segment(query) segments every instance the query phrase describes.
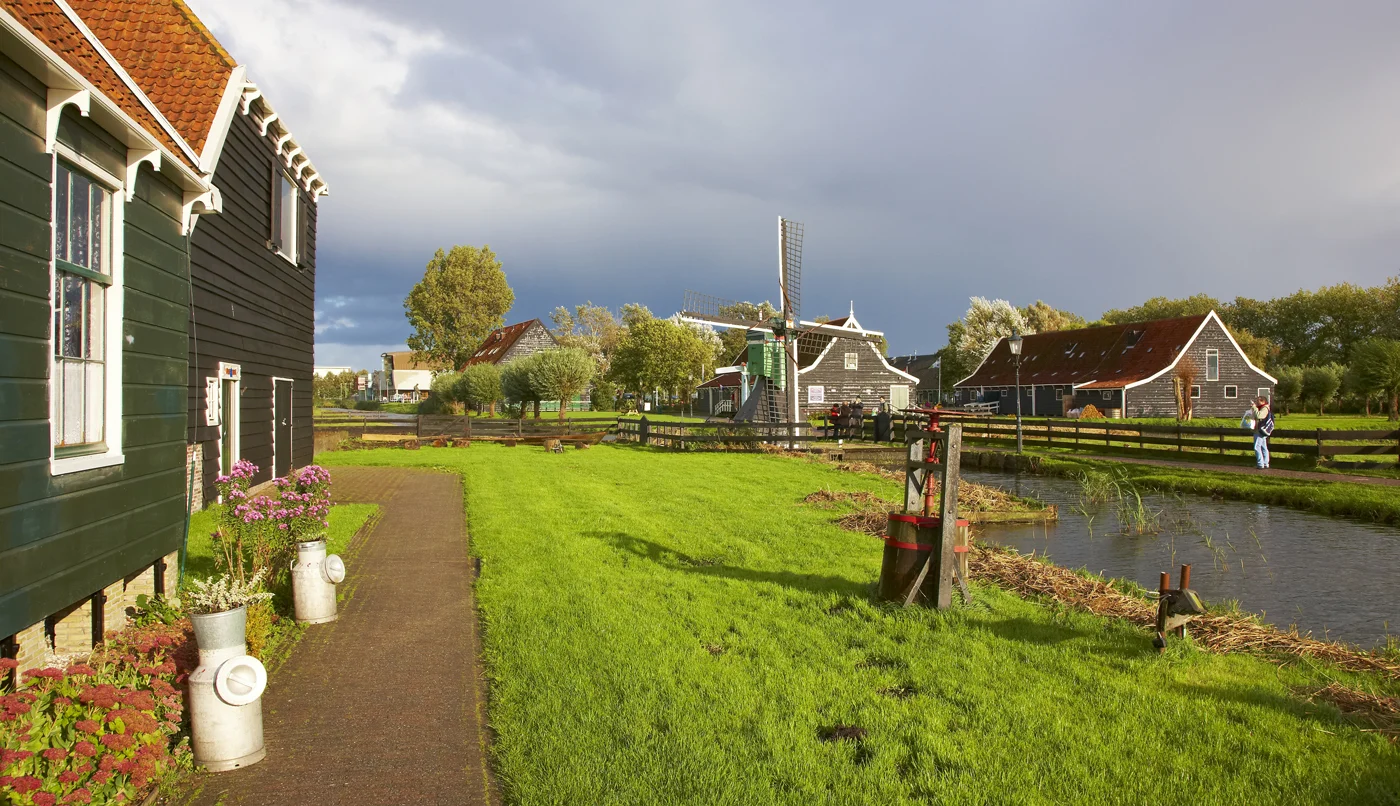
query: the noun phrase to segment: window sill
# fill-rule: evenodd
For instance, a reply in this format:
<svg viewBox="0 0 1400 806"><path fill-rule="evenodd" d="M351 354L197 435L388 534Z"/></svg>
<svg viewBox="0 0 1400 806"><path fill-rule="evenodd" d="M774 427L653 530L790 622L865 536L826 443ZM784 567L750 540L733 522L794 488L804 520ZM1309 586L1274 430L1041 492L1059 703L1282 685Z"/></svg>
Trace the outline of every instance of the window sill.
<svg viewBox="0 0 1400 806"><path fill-rule="evenodd" d="M51 475L56 476L119 465L124 464L124 455L118 451L108 451L106 452L51 459L50 464Z"/></svg>

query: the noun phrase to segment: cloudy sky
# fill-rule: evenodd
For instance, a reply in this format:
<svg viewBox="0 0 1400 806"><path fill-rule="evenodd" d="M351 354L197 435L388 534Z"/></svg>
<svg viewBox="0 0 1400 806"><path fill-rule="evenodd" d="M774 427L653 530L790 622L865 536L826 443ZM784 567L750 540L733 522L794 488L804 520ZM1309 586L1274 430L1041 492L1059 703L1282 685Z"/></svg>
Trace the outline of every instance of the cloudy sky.
<svg viewBox="0 0 1400 806"><path fill-rule="evenodd" d="M852 302L863 325L888 332L894 353L935 350L971 295L1046 302L1090 316L1155 295L1273 296L1341 281L1375 284L1400 271L1400 2L912 2L877 4L789 2L587 2L479 3L442 0L190 0L190 4L265 91L332 188L320 202L317 362L368 366L408 336L401 302L438 246L488 244L499 253L517 297L510 321L546 316L557 304L642 302L661 315L675 312L687 287L730 298L776 297L776 221L780 214L805 223L803 315L842 314Z"/></svg>

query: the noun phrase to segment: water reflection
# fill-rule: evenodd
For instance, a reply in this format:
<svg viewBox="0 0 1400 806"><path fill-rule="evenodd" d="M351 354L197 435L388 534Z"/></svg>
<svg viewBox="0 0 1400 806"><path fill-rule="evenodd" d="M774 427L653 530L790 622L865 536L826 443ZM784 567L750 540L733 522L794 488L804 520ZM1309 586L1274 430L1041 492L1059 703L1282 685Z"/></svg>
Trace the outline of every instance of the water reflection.
<svg viewBox="0 0 1400 806"><path fill-rule="evenodd" d="M1294 625L1317 636L1369 646L1383 643L1388 630L1400 629L1400 529L1336 520L1284 508L1193 496L1148 495L1142 500L1146 511L1160 522L1157 534L1136 535L1112 505L1084 506L1075 480L981 472L966 472L964 478L1059 505L1060 521L1049 525L989 525L978 530L979 539L1047 556L1060 565L1133 580L1155 590L1159 571L1175 570L1181 563L1192 563L1192 586L1209 602L1237 601L1242 609L1262 614L1268 622L1283 627Z"/></svg>

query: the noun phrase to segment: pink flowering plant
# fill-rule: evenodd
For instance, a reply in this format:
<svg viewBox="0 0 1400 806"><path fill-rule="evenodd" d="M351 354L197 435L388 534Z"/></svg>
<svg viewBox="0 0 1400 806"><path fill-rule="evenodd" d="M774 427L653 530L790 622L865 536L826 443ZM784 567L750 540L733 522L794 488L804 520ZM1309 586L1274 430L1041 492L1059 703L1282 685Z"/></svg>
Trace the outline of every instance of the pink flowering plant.
<svg viewBox="0 0 1400 806"><path fill-rule="evenodd" d="M230 474L218 476L216 482L224 503L214 541L225 564L226 574L242 582L259 575L270 584L283 582L297 542L321 539L327 527L330 504L330 474L325 468L312 464L273 481L274 494L252 494L249 488L259 468L252 463L242 459L232 467Z"/></svg>
<svg viewBox="0 0 1400 806"><path fill-rule="evenodd" d="M0 802L17 806L43 806L135 802L172 770L191 762L183 726L183 701L178 686L198 661L186 623L175 625L155 624L108 635L108 642L84 663L28 671L15 691L0 691ZM15 660L2 659L0 671L14 669Z"/></svg>
<svg viewBox="0 0 1400 806"><path fill-rule="evenodd" d="M275 483L279 491L279 505L274 511L278 529L288 532L292 542L303 542L323 539L327 528L330 506L330 473L319 465L310 465L290 473L287 477L277 479Z"/></svg>

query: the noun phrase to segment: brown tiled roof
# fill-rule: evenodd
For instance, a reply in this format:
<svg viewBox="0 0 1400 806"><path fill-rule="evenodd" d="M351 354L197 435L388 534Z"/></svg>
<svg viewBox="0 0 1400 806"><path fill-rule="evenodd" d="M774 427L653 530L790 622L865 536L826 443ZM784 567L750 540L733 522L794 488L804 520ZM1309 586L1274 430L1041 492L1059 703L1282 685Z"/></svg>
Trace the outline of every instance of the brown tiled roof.
<svg viewBox="0 0 1400 806"><path fill-rule="evenodd" d="M731 372L717 375L713 378L699 385L697 388L716 388L735 387L739 386L741 379L741 372Z"/></svg>
<svg viewBox="0 0 1400 806"><path fill-rule="evenodd" d="M1120 388L1128 384L1146 379L1169 367L1182 349L1186 347L1207 317L1199 316L1051 332L1023 337L1019 381L1023 385L1074 385L1086 388ZM1011 355L1008 340L1002 339L972 376L958 383L960 387L1008 386L1016 383L1015 360Z"/></svg>
<svg viewBox="0 0 1400 806"><path fill-rule="evenodd" d="M189 165L196 167L179 145L165 130L138 97L58 6L49 0L0 0L6 10L56 53L172 153ZM139 4L111 1L108 5L119 7Z"/></svg>
<svg viewBox="0 0 1400 806"><path fill-rule="evenodd" d="M477 351L462 366L484 363L498 363L521 336L528 330L531 325L541 320L535 319L506 326L498 329L489 334Z"/></svg>
<svg viewBox="0 0 1400 806"><path fill-rule="evenodd" d="M71 5L106 48L118 61L151 101L197 153L202 151L236 62L181 0L69 0Z"/></svg>
<svg viewBox="0 0 1400 806"><path fill-rule="evenodd" d="M398 351L385 354L390 358L392 370L416 370L437 371L447 368L443 365L438 365L428 361L413 361L413 351Z"/></svg>

